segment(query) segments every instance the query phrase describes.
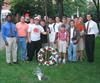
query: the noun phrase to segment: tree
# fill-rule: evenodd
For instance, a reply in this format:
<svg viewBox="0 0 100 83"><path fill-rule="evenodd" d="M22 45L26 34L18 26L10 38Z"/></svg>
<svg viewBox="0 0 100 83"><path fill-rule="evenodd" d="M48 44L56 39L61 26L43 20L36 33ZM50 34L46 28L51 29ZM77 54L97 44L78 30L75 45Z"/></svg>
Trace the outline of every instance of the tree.
<svg viewBox="0 0 100 83"><path fill-rule="evenodd" d="M5 0L0 0L0 11L2 9L3 1Z"/></svg>
<svg viewBox="0 0 100 83"><path fill-rule="evenodd" d="M78 7L79 9L80 15L82 15L86 12L87 8L86 9L87 4L86 0L64 0L63 4L64 2L64 15L71 16L72 15L76 15L77 9Z"/></svg>
<svg viewBox="0 0 100 83"><path fill-rule="evenodd" d="M0 0L0 31L1 29L1 11L3 3L4 0Z"/></svg>
<svg viewBox="0 0 100 83"><path fill-rule="evenodd" d="M63 14L64 16L63 5L63 0L56 0L57 4L57 8L58 12L57 12L59 17L62 18Z"/></svg>
<svg viewBox="0 0 100 83"><path fill-rule="evenodd" d="M100 1L98 0L93 0L94 3L96 8L97 20L98 25L99 27L100 17Z"/></svg>
<svg viewBox="0 0 100 83"><path fill-rule="evenodd" d="M11 2L12 3L12 7L11 10L13 13L19 13L20 15L23 15L24 13L28 11L30 13L31 16L35 15L35 14L39 14L42 15L42 16L45 15L45 8L48 10L46 12L47 12L47 14L50 16L50 15L53 15L54 13L53 11L54 9L53 10L52 1L51 0L13 0ZM44 5L45 4L45 1L47 5ZM45 7L46 6L46 7Z"/></svg>

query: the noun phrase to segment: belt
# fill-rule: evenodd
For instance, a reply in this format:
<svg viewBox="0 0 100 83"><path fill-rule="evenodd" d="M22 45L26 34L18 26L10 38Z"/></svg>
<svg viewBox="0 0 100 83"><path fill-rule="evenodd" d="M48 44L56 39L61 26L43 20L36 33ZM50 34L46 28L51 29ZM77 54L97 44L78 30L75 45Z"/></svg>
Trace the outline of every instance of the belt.
<svg viewBox="0 0 100 83"><path fill-rule="evenodd" d="M96 36L93 34L86 34L86 36Z"/></svg>
<svg viewBox="0 0 100 83"><path fill-rule="evenodd" d="M20 37L18 38L27 38L24 36Z"/></svg>
<svg viewBox="0 0 100 83"><path fill-rule="evenodd" d="M7 36L10 37L16 37L14 36Z"/></svg>

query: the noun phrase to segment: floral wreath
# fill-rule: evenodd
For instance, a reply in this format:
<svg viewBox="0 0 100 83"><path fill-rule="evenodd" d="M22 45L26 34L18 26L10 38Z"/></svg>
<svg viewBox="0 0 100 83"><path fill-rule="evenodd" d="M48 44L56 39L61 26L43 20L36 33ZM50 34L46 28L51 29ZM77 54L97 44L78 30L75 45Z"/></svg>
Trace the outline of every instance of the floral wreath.
<svg viewBox="0 0 100 83"><path fill-rule="evenodd" d="M45 46L45 47L40 49L38 53L38 60L40 64L47 65L48 66L53 65L58 63L58 59L59 57L58 52L55 50L56 49L49 46Z"/></svg>

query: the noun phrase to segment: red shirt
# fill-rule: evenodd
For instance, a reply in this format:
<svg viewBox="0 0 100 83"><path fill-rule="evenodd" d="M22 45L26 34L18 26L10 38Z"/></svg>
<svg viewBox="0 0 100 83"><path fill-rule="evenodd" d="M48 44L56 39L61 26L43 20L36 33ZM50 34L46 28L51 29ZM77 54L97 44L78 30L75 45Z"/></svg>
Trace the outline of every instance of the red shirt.
<svg viewBox="0 0 100 83"><path fill-rule="evenodd" d="M66 41L68 36L69 36L67 32L66 31L64 32L60 32L62 31L58 32L58 39L64 41Z"/></svg>
<svg viewBox="0 0 100 83"><path fill-rule="evenodd" d="M83 29L84 31L84 25L81 23L77 23L76 28L79 28L77 29L81 32Z"/></svg>

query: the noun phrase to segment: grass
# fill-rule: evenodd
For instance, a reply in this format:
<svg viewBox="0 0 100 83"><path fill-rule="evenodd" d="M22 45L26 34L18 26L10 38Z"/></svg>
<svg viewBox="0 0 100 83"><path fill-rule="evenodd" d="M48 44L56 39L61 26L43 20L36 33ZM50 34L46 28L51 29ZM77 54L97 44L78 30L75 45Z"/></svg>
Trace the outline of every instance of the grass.
<svg viewBox="0 0 100 83"><path fill-rule="evenodd" d="M95 57L95 62L91 64L90 64L86 61L85 61L82 63L79 62L75 63L68 63L64 65L64 64L56 66L49 66L51 67L43 66L39 66L34 60L32 63L28 63L22 62L20 60L19 64L17 64L7 65L5 62L5 51L0 52L0 83L100 83L100 51L99 53L100 49L100 38L99 36L96 40L96 44ZM39 81L36 76L33 75L33 71L35 70L38 65L42 70L43 70L44 74L48 76L49 79L46 81Z"/></svg>

